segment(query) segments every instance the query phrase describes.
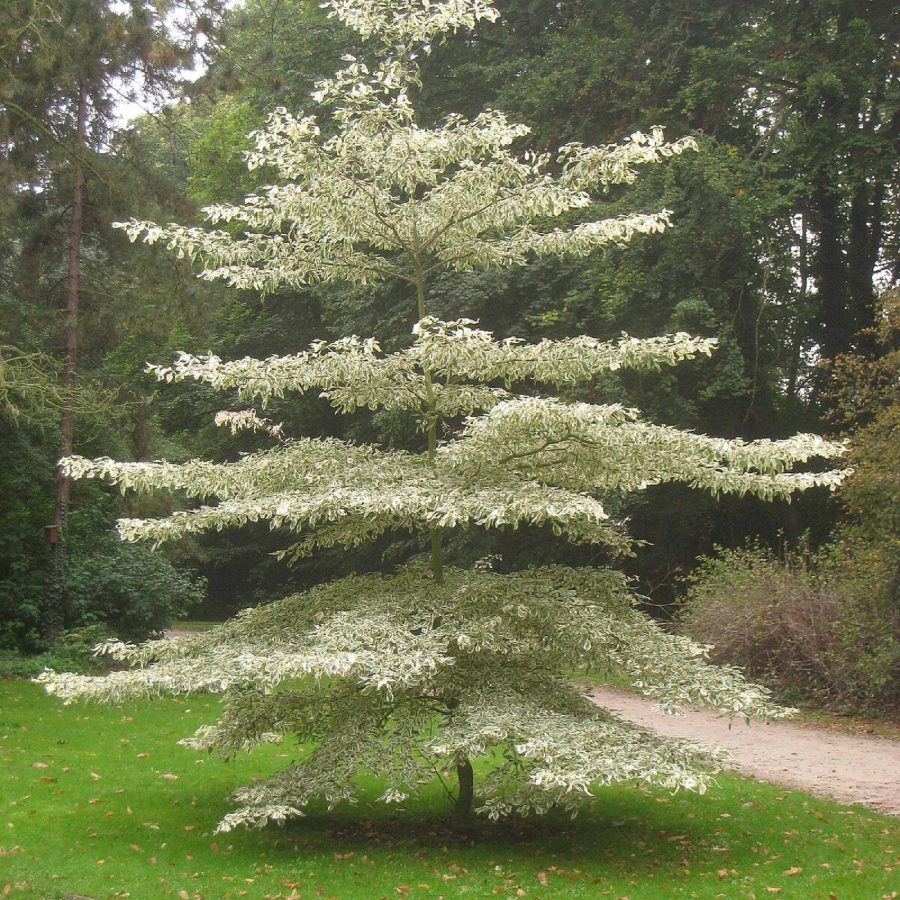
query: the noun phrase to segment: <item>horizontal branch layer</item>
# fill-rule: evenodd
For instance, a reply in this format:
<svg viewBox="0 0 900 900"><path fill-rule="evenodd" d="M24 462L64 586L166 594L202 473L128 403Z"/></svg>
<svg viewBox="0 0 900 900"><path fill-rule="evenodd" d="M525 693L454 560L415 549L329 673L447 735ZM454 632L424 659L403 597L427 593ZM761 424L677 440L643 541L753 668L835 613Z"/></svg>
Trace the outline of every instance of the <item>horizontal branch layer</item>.
<svg viewBox="0 0 900 900"><path fill-rule="evenodd" d="M353 576L244 613L212 631L182 639L154 641L138 646L114 643L104 648L115 658L138 666L103 677L49 673L41 677L48 689L66 699L109 701L166 693L252 688L266 693L302 675L342 679L388 698L413 690L434 698L465 695L467 686L493 682L510 666L545 673L586 664L595 668L622 667L641 689L665 705L705 704L732 715L778 715L765 689L747 684L736 670L705 665L703 648L682 637L665 633L635 608L622 576L608 570L547 567L504 575L447 568L443 582L431 581L422 567L410 566L391 576Z"/></svg>
<svg viewBox="0 0 900 900"><path fill-rule="evenodd" d="M601 374L622 369L652 371L701 354L709 355L715 346L715 340L693 337L684 333L644 339L624 335L616 341L601 341L587 336L529 344L516 339L496 340L491 333L471 327L474 323L468 320L445 322L429 317L415 325L413 347L383 356L377 341L350 337L331 342L318 341L303 353L261 360L249 358L226 362L217 357L180 354L172 365L152 365L147 368L160 380L169 382L193 379L222 390L236 390L242 398L266 401L293 391L317 390L338 408L348 412L356 408L421 409L427 401L423 372L431 373L438 415L453 416L491 408L510 394L488 384L499 380L508 384L531 381L559 386L585 383Z"/></svg>
<svg viewBox="0 0 900 900"><path fill-rule="evenodd" d="M481 416L469 419L458 438L439 450L440 464L464 477L490 477L490 473L513 471L525 479L534 479L580 491L637 490L662 482L680 482L715 493L753 494L764 499L789 498L795 492L816 486L837 487L847 473L837 471L792 473L785 470L814 458L834 458L846 452L846 444L826 441L817 435L801 434L782 441L722 439L638 421L636 411L614 406L561 402L554 399L529 397L506 400Z"/></svg>

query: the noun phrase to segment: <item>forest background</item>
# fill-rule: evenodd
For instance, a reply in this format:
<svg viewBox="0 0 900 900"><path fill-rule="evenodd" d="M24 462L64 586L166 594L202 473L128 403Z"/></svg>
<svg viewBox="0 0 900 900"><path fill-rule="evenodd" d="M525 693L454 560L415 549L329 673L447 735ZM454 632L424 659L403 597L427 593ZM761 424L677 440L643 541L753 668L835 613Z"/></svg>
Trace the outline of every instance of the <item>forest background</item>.
<svg viewBox="0 0 900 900"><path fill-rule="evenodd" d="M898 276L896 10L887 2L682 2L499 0L502 21L434 48L425 61L420 105L434 117L496 106L533 128L532 145L550 150L572 140L603 144L661 124L669 141L693 134L701 150L652 168L633 190L613 189L597 206L597 217L662 205L673 211L671 231L577 261L540 261L509 271L458 275L432 285L434 313L443 319L470 317L501 337L646 336L681 330L719 339L714 358L658 374L615 377L590 385L584 397L641 406L650 420L726 437L781 437L800 431L851 432L855 474L838 502L815 491L789 504L710 498L673 484L621 499L618 513L644 545L628 564L655 615L682 622L759 676L824 700L892 708L900 682L900 602L898 598L897 281ZM334 550L289 568L272 557L291 537L262 527L185 541L165 554L116 542L115 517L165 512L167 500L117 499L91 482L73 484L64 528L55 530L56 464L70 410L75 452L126 459L232 459L253 444L212 425L222 398L199 384L158 388L143 372L145 362L168 363L176 349L230 358L299 352L315 339L374 334L388 350L404 345L412 323L401 287L280 291L265 298L199 281L166 251L132 246L111 223L129 218L199 223L202 205L240 200L265 180L243 165L248 136L276 106L308 111L313 81L335 70L343 52L363 53L352 35L304 0L252 0L225 10L212 3L108 3L104 0L17 0L0 11L0 649L16 654L40 652L71 630L91 626L138 639L185 612L214 619L339 575L390 567L421 549L395 537L348 555ZM349 437L399 448L415 445L416 435L387 411L338 417L324 401L291 399L269 412L293 435ZM496 553L510 570L534 562L590 563L592 554L537 530L451 539L450 553L462 564ZM149 113L117 128L117 112L133 89ZM204 74L192 83L183 77L202 57ZM736 549L696 568L717 546Z"/></svg>

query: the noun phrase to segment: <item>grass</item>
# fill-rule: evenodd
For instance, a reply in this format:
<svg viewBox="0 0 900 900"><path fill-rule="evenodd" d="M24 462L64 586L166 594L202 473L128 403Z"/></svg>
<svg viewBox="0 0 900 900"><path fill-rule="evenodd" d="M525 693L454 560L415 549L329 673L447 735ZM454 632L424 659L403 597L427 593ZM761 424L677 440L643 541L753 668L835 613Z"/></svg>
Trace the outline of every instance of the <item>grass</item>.
<svg viewBox="0 0 900 900"><path fill-rule="evenodd" d="M849 734L874 736L896 741L900 741L900 721L895 717L891 719L867 717L863 715L853 714L839 714L822 710L802 709L791 719L798 724L821 728L825 728Z"/></svg>
<svg viewBox="0 0 900 900"><path fill-rule="evenodd" d="M47 898L298 898L495 897L619 898L696 897L876 898L897 896L898 821L857 807L846 807L729 775L705 796L665 794L631 786L601 789L595 808L573 821L559 817L512 826L485 826L466 838L445 830L446 799L438 787L398 811L364 801L357 807L326 814L321 809L290 827L214 835L215 822L230 808L231 789L286 763L293 750L287 745L267 747L228 763L175 746L175 741L215 715L216 700L206 697L132 703L118 707L64 707L26 681L0 681L0 894ZM367 784L369 798L377 796L377 787Z"/></svg>

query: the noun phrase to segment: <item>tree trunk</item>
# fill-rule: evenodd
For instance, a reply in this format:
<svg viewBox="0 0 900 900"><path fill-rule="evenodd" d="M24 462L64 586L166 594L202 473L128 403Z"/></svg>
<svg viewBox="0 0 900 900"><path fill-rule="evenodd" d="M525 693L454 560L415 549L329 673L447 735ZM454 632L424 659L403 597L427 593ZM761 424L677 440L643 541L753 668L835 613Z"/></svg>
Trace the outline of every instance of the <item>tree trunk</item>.
<svg viewBox="0 0 900 900"><path fill-rule="evenodd" d="M802 213L800 219L800 230L798 246L799 258L799 272L797 277L799 282L799 291L797 305L800 317L804 317L807 312L807 306L809 275L808 262L808 243L807 220L806 214ZM794 322L794 333L790 343L790 354L788 364L788 374L786 390L786 396L788 400L794 400L797 393L802 347L802 337L804 329L801 321Z"/></svg>
<svg viewBox="0 0 900 900"><path fill-rule="evenodd" d="M468 760L457 763L458 792L453 811L453 823L458 826L464 825L469 821L474 797L474 774L471 764Z"/></svg>
<svg viewBox="0 0 900 900"><path fill-rule="evenodd" d="M86 145L88 84L83 79L79 85L76 132L76 151L73 161L73 177L72 204L69 231L66 288L66 313L64 331L63 400L61 423L60 459L71 455L73 449L74 429L74 415L72 394L76 375L80 261L83 213L84 175L80 157ZM71 482L60 470L57 474L57 487L53 526L55 531L54 555L48 592L48 606L45 621L45 635L52 642L64 626L66 609L66 595L65 586L66 562L64 530L68 511Z"/></svg>
<svg viewBox="0 0 900 900"><path fill-rule="evenodd" d="M848 321L849 300L847 270L841 238L840 205L838 196L820 174L814 190L815 213L817 218L818 242L814 274L816 279L819 302L820 349L823 357L831 359L851 349L853 326Z"/></svg>
<svg viewBox="0 0 900 900"><path fill-rule="evenodd" d="M871 353L877 352L877 343L872 335L861 333L875 325L875 295L874 275L878 259L878 250L882 242L882 217L886 185L884 181L878 181L872 188L864 182L856 185L850 205L848 247L848 292L851 309L850 321L854 330L853 348L856 352Z"/></svg>

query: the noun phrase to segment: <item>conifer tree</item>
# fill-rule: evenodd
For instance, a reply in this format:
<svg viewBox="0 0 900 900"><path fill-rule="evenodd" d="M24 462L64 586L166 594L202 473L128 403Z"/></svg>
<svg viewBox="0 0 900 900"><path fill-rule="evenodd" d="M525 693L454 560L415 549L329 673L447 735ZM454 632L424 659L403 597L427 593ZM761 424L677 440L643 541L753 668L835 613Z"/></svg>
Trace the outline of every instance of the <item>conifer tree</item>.
<svg viewBox="0 0 900 900"><path fill-rule="evenodd" d="M667 211L569 225L597 188L634 181L638 166L694 148L690 139L668 144L657 131L609 147L564 146L554 154L514 150L529 131L490 109L470 120L451 115L434 128L417 125L411 98L419 81L416 60L448 31L498 18L488 0L329 0L330 12L381 50L375 67L351 57L335 76L320 83L314 99L334 108L328 128L279 108L256 136L248 164L277 172L279 181L240 205L208 207L209 220L230 224L223 231L130 221L127 232L201 261L201 277L260 291L326 282L366 285L389 277L407 283L416 320L410 347L385 355L374 340L348 337L290 356L232 361L181 354L172 366L150 367L163 382L193 379L264 404L289 392L315 391L345 413L361 408L401 410L416 418L423 434L421 454L330 439L289 439L256 409L218 415L220 424L263 432L274 445L232 463L134 463L68 458L71 476L101 478L129 491L179 491L203 503L163 518L120 521L122 538L158 542L257 520L298 533L291 558L336 545L351 549L393 529L420 532L431 543L427 560L388 573L352 576L244 613L208 633L136 646L111 642L102 649L132 667L101 678L46 672L40 680L63 699L117 700L175 692L211 691L224 693L222 717L185 742L228 755L289 734L314 748L296 764L237 793L239 807L220 823L220 830L299 817L310 800L353 801L361 771L384 779L384 802L399 801L448 770L456 772L455 816L542 812L554 806L575 809L597 785L636 780L668 788L704 790L721 757L692 743L665 740L594 706L569 680L574 667L617 668L664 707L702 703L733 716L780 716L765 689L746 683L736 670L706 665L703 648L660 629L638 610L624 578L613 569L546 567L499 575L487 564L466 570L443 563L443 534L448 529L544 525L570 540L628 552L628 538L602 507L602 496L677 479L705 490L781 498L815 485L836 486L838 474L788 471L796 463L843 450L809 434L782 441L730 442L643 422L635 410L537 394L544 387L566 390L615 369L654 370L714 349L712 341L681 334L645 339L498 340L466 319L447 323L428 315L428 285L435 273L517 265L534 256L573 257L667 227ZM483 756L492 762L476 791L472 762Z"/></svg>

